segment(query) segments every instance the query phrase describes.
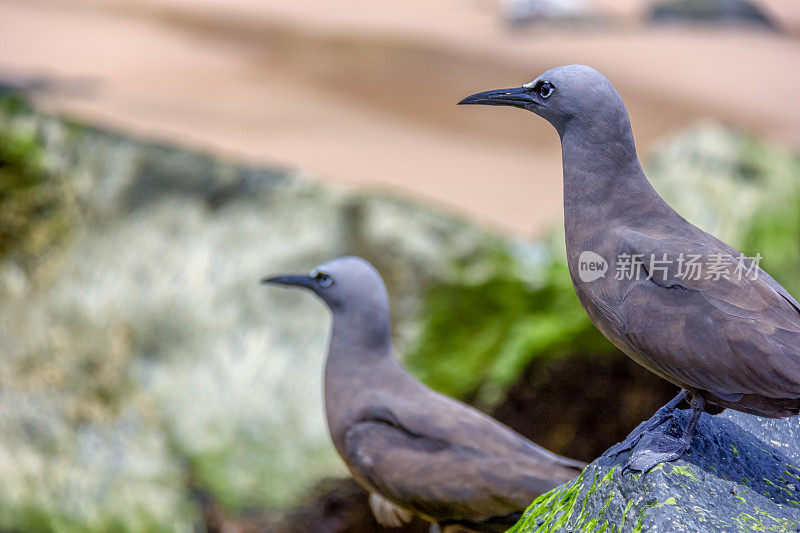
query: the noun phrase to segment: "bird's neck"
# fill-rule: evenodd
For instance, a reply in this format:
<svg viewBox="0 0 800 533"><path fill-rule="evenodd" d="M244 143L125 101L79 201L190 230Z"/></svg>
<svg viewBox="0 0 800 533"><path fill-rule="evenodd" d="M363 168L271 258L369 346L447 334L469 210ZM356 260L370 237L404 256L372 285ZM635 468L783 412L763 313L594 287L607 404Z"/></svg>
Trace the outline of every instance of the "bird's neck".
<svg viewBox="0 0 800 533"><path fill-rule="evenodd" d="M384 358L392 358L391 334L390 319L388 310L375 310L368 312L355 312L343 311L334 313L332 325L328 361L328 365L339 366L362 367Z"/></svg>
<svg viewBox="0 0 800 533"><path fill-rule="evenodd" d="M595 224L617 214L624 214L628 206L645 204L651 198L658 196L643 172L637 156L633 136L627 115L613 118L611 126L607 121L597 124L572 125L564 130L561 135L563 171L565 225L568 235L572 226L581 227Z"/></svg>
<svg viewBox="0 0 800 533"><path fill-rule="evenodd" d="M402 376L401 367L393 355L388 312L384 319L339 313L334 314L328 355L325 365L324 386L325 410L331 437L337 449L343 454L345 433L371 396L376 391L388 391Z"/></svg>

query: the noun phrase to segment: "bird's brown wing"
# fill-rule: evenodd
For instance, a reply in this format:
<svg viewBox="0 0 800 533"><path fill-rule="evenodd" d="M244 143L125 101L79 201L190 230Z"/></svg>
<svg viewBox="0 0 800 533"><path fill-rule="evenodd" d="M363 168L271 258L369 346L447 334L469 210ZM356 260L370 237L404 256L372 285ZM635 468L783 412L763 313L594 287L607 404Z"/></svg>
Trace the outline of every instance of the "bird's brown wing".
<svg viewBox="0 0 800 533"><path fill-rule="evenodd" d="M654 270L646 259L641 279L619 283L615 302L610 302L630 345L662 373L679 379L682 385L708 391L721 397L730 397L739 394L756 394L771 398L800 398L800 310L796 301L776 282L756 266L749 275L735 275L717 278L704 271L700 277L680 275L675 264L671 264L667 272ZM645 258L660 257L666 252L674 258L679 252L701 256L703 261L717 261L721 257L735 265L740 259L740 252L708 235L694 239L660 238L629 231L621 235L617 252L641 254Z"/></svg>
<svg viewBox="0 0 800 533"><path fill-rule="evenodd" d="M375 395L361 414L359 421L348 430L345 440L345 460L355 475L376 489L384 496L402 507L438 520L465 520L478 522L524 510L536 497L577 475L584 464L551 453L535 445L514 431L474 409L414 382L414 390L400 399Z"/></svg>
<svg viewBox="0 0 800 533"><path fill-rule="evenodd" d="M399 428L382 422L362 422L347 432L345 452L348 465L356 476L363 480L385 497L401 507L437 520L465 520L477 522L523 510L537 496L556 485L535 477L528 478L516 469L517 465L511 460L489 456L474 448L464 448L410 434Z"/></svg>
<svg viewBox="0 0 800 533"><path fill-rule="evenodd" d="M387 395L382 393L373 395L361 414L364 420L381 420L403 429L409 433L423 435L430 440L450 443L466 447L474 447L494 456L523 458L527 464L544 472L550 469L558 475L572 477L574 470L583 468L586 464L553 453L535 444L510 428L476 409L459 401L434 391L412 378L408 380L402 394Z"/></svg>

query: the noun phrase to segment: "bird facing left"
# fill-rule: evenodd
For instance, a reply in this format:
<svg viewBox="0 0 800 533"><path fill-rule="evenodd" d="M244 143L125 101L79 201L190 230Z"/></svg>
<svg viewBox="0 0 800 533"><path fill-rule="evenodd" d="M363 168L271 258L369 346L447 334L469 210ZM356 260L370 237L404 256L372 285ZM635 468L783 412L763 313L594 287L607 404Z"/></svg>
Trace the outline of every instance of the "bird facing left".
<svg viewBox="0 0 800 533"><path fill-rule="evenodd" d="M497 421L471 407L428 388L408 373L395 358L392 348L388 292L380 275L370 263L359 257L342 257L320 265L307 275L285 275L262 279L264 283L288 285L308 289L322 299L331 311L333 322L324 378L324 394L327 423L334 446L357 482L370 493L370 505L377 521L386 526L400 526L416 515L431 523L431 531L447 530L450 526L474 531L503 532L517 521L526 507L538 496L576 476L585 465L543 449Z"/></svg>

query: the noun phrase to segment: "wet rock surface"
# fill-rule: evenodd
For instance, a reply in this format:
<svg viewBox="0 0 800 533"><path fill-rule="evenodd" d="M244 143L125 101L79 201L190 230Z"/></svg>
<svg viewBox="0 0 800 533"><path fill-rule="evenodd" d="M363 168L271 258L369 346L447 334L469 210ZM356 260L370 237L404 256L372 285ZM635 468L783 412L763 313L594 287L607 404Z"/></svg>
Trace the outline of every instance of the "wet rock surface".
<svg viewBox="0 0 800 533"><path fill-rule="evenodd" d="M630 452L615 457L604 455L589 465L579 477L535 501L515 529L518 533L538 531L667 531L671 532L760 531L789 532L800 531L800 422L797 417L778 420L765 419L729 410L719 415L702 415L690 450L680 460L659 465L644 475L623 470ZM681 411L671 423L670 431L677 436L688 417L688 411Z"/></svg>

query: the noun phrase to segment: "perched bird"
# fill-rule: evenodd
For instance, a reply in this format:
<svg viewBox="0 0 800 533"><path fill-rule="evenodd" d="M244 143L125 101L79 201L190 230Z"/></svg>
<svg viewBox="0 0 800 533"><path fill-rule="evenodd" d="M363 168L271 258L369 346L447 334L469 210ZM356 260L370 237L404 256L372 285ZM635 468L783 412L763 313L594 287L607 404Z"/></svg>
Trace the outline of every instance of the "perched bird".
<svg viewBox="0 0 800 533"><path fill-rule="evenodd" d="M639 163L626 107L611 83L596 70L580 64L551 69L523 87L482 92L463 99L460 104L502 105L527 109L549 121L560 135L563 161L564 207L567 260L576 294L594 324L609 340L638 363L682 388L680 394L615 448L618 453L633 448L627 467L645 472L660 462L677 459L690 447L693 430L703 410L713 414L729 408L773 419L796 415L800 409L800 305L780 284L737 250L688 222L669 206L651 186ZM668 421L683 398L689 399L693 411L680 439L667 435Z"/></svg>
<svg viewBox="0 0 800 533"><path fill-rule="evenodd" d="M298 286L312 291L328 305L333 320L324 380L325 411L333 444L355 478L370 494L370 504L377 521L386 526L398 526L417 515L432 523L431 532L450 526L477 531L504 531L517 521L526 507L539 495L574 477L585 464L553 454L536 445L497 421L462 403L433 391L412 377L396 360L391 345L389 298L382 278L372 265L359 257L342 257L323 264L307 275L287 275L269 278L262 282Z"/></svg>

